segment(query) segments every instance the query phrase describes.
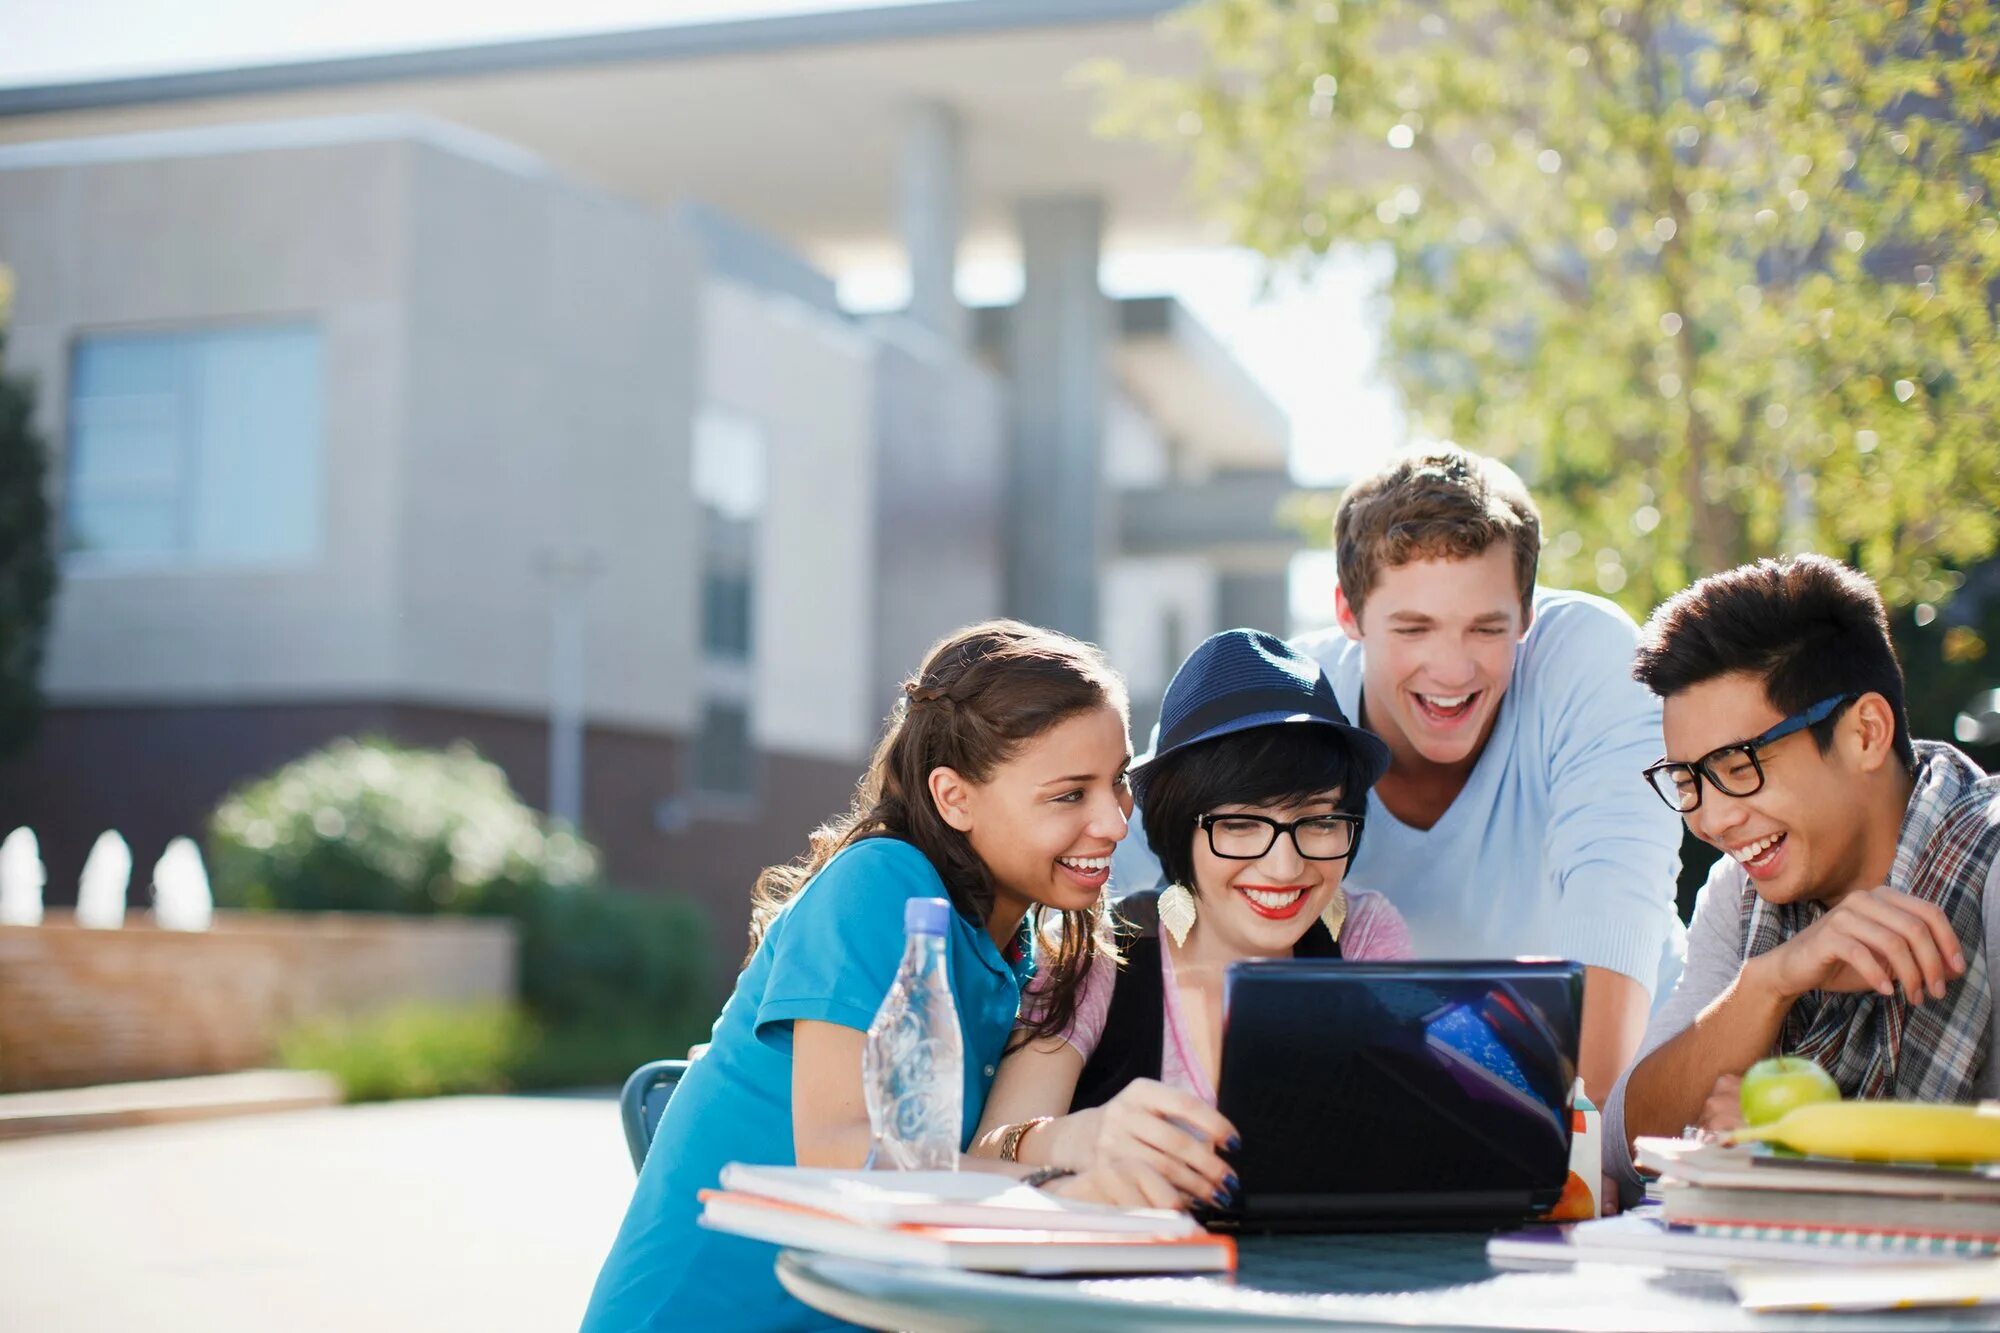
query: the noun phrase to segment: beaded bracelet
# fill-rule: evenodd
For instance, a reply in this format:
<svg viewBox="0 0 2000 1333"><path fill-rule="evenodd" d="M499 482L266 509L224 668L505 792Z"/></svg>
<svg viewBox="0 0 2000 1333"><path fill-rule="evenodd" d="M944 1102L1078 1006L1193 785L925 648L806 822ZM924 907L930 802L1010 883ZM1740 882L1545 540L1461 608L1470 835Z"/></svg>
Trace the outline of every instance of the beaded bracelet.
<svg viewBox="0 0 2000 1333"><path fill-rule="evenodd" d="M1058 1180L1074 1176L1076 1172L1069 1168L1057 1166L1043 1166L1021 1178L1022 1183L1031 1187L1038 1188Z"/></svg>

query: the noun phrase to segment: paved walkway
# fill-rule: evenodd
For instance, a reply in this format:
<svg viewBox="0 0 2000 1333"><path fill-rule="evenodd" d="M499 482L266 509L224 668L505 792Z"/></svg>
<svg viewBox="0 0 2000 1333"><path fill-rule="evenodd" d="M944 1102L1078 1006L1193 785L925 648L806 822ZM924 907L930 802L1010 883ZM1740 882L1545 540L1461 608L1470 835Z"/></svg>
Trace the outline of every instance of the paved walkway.
<svg viewBox="0 0 2000 1333"><path fill-rule="evenodd" d="M235 1333L328 1330L398 1333L402 1330L558 1331L574 1329L634 1182L611 1097L597 1098L455 1098L72 1134L0 1144L0 1328L10 1333Z"/></svg>
<svg viewBox="0 0 2000 1333"><path fill-rule="evenodd" d="M275 1069L218 1074L54 1090L0 1094L0 1140L88 1130L109 1129L334 1106L342 1101L339 1083L325 1073Z"/></svg>

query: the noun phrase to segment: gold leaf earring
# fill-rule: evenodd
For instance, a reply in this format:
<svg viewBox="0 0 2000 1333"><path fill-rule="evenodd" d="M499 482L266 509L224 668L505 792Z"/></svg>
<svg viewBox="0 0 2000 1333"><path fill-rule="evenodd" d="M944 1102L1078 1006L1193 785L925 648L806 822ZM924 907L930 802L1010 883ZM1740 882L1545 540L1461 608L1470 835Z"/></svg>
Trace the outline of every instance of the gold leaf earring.
<svg viewBox="0 0 2000 1333"><path fill-rule="evenodd" d="M1157 913L1160 924L1171 937L1176 947L1182 947L1195 922L1196 906L1192 892L1184 885L1174 884L1161 891L1157 900Z"/></svg>
<svg viewBox="0 0 2000 1333"><path fill-rule="evenodd" d="M1343 887L1337 885L1333 896L1322 913L1320 918L1333 940L1338 942L1348 909L1348 899Z"/></svg>

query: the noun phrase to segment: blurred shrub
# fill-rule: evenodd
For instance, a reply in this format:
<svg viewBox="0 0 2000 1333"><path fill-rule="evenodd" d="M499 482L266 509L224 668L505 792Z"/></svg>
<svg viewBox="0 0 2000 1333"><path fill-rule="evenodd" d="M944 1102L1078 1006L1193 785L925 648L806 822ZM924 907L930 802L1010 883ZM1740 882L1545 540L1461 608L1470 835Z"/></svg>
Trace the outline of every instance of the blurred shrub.
<svg viewBox="0 0 2000 1333"><path fill-rule="evenodd" d="M521 921L521 994L543 1030L515 1073L517 1087L558 1087L621 1081L636 1065L662 1056L681 1057L691 1043L705 1039L715 1013L705 912L686 900L589 889L545 892Z"/></svg>
<svg viewBox="0 0 2000 1333"><path fill-rule="evenodd" d="M44 644L56 590L55 527L48 499L49 452L35 427L35 388L29 380L5 373L7 317L12 288L10 271L0 265L0 756L24 747L37 726L42 706L39 678Z"/></svg>
<svg viewBox="0 0 2000 1333"><path fill-rule="evenodd" d="M616 1081L647 1059L679 1054L704 1035L715 1010L705 915L686 900L617 892L600 885L596 849L520 802L500 769L463 744L441 752L409 749L381 739L340 740L230 794L211 817L208 842L218 903L267 910L349 910L502 916L515 920L520 938L520 997L536 1032L510 1048L502 1081L525 1088ZM350 1047L385 1053L393 1047L371 1030L357 1030Z"/></svg>
<svg viewBox="0 0 2000 1333"><path fill-rule="evenodd" d="M518 914L541 888L583 885L594 880L599 862L593 847L565 830L550 827L513 793L501 769L461 743L440 752L402 747L382 739L342 739L228 795L210 819L210 859L216 899L225 905L284 910L360 910L417 913Z"/></svg>
<svg viewBox="0 0 2000 1333"><path fill-rule="evenodd" d="M463 1093L504 1091L513 1085L513 1075L535 1043L532 1028L522 1011L509 1005L449 1006L432 1003L406 1003L357 1017L319 1019L296 1027L279 1038L279 1059L287 1067L328 1071L342 1084L347 1100L357 1102Z"/></svg>
<svg viewBox="0 0 2000 1333"><path fill-rule="evenodd" d="M706 914L685 900L601 890L543 892L521 916L521 994L540 1020L552 1026L644 1015L670 1016L710 1004Z"/></svg>
<svg viewBox="0 0 2000 1333"><path fill-rule="evenodd" d="M643 1015L542 1029L511 1071L512 1086L519 1090L572 1088L620 1084L637 1066L658 1058L684 1058L692 1044L708 1039L712 1008L698 1016L688 1013L682 1021L662 1021Z"/></svg>

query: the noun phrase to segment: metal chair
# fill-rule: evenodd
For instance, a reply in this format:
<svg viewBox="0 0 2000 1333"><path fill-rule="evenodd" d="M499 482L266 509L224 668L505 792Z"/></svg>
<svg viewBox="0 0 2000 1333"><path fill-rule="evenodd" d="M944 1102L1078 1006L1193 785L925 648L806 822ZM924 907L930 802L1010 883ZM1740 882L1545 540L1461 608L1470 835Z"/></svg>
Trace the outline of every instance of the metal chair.
<svg viewBox="0 0 2000 1333"><path fill-rule="evenodd" d="M688 1060L662 1059L643 1064L628 1077L620 1094L620 1113L627 1145L636 1171L643 1166L652 1139L667 1103L690 1065Z"/></svg>

